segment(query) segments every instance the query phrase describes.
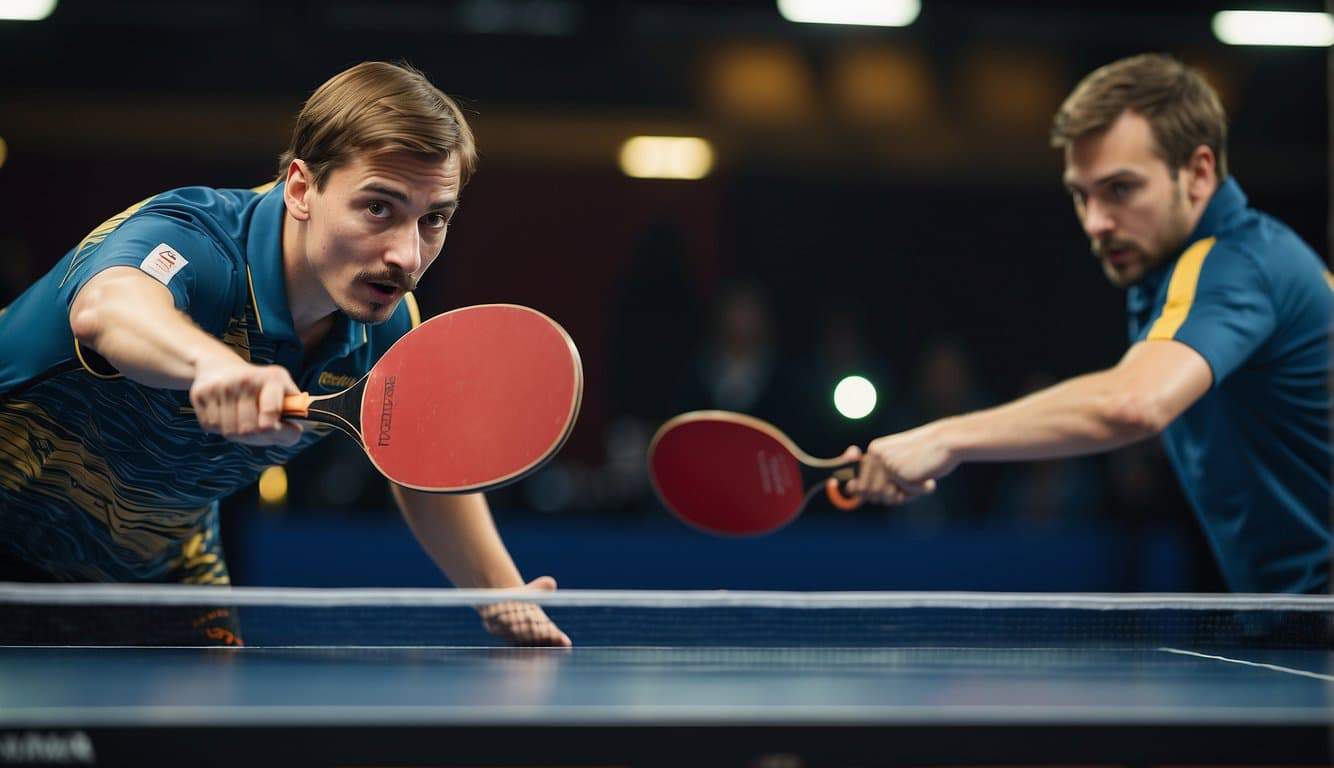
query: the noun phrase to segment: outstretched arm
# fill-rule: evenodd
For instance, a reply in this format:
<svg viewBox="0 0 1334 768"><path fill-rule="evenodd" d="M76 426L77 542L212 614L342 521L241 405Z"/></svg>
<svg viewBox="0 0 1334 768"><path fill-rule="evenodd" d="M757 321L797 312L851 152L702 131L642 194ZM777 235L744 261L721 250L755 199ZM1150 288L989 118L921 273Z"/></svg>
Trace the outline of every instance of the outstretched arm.
<svg viewBox="0 0 1334 768"><path fill-rule="evenodd" d="M281 420L283 395L299 392L286 369L277 365L253 366L195 324L190 317L175 307L171 293L162 284L133 267L115 266L94 275L74 298L69 315L71 331L82 347L96 351L126 377L149 387L188 390L202 429L238 442L254 445L291 444L301 437L301 428Z"/></svg>
<svg viewBox="0 0 1334 768"><path fill-rule="evenodd" d="M898 503L933 490L935 482L963 462L1051 459L1104 452L1156 435L1207 392L1212 383L1212 372L1204 358L1191 347L1176 341L1164 340L1136 343L1114 368L1069 379L1052 387L992 409L947 418L901 433L873 440L862 459L858 477L848 485L850 491L884 503Z"/></svg>
<svg viewBox="0 0 1334 768"><path fill-rule="evenodd" d="M487 503L483 494L452 495L423 493L391 484L392 491L410 527L426 552L456 586L463 588L526 588L548 591L556 589L556 581L547 575L525 584L496 528ZM498 603L478 608L485 626L492 634L518 645L569 646L572 642L545 614L537 605L530 603Z"/></svg>

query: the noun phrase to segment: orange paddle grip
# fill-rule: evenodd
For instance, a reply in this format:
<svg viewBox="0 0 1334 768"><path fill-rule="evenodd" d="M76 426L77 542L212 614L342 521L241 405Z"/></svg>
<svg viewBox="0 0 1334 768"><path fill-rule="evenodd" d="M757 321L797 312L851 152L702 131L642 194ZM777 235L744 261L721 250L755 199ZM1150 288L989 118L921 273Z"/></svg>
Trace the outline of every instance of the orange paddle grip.
<svg viewBox="0 0 1334 768"><path fill-rule="evenodd" d="M309 407L314 398L309 393L303 393L288 395L284 396L282 415L286 417L306 417L309 413Z"/></svg>
<svg viewBox="0 0 1334 768"><path fill-rule="evenodd" d="M840 486L840 479L835 476L827 479L825 486L826 495L833 506L838 509L846 511L850 511L859 507L862 503L862 498L844 494Z"/></svg>

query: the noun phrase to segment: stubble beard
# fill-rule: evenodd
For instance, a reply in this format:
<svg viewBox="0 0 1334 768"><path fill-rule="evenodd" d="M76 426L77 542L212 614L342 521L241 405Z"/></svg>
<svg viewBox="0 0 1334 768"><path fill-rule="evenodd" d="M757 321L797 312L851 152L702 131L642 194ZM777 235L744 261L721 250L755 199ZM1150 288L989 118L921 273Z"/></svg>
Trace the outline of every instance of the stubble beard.
<svg viewBox="0 0 1334 768"><path fill-rule="evenodd" d="M1150 250L1128 240L1113 240L1093 243L1092 248L1102 265L1105 276L1114 286L1124 289L1139 283L1180 247L1189 233L1186 228L1185 196L1179 186L1174 183L1171 206L1166 219L1166 225L1172 232L1162 239L1162 244ZM1128 265L1130 270L1118 270L1101 255L1104 251L1118 249L1132 250L1140 256Z"/></svg>

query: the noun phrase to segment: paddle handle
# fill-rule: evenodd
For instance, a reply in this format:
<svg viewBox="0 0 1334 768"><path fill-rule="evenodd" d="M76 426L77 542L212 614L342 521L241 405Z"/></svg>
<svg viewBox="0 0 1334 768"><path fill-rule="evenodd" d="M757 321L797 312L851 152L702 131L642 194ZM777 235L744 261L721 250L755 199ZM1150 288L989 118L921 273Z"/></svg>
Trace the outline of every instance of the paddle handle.
<svg viewBox="0 0 1334 768"><path fill-rule="evenodd" d="M855 478L858 464L852 463L838 469L826 481L825 485L826 495L831 504L841 510L849 511L858 508L862 503L862 498L853 494L848 493L846 489L847 482ZM937 482L933 479L929 479L924 483L928 493L934 492Z"/></svg>
<svg viewBox="0 0 1334 768"><path fill-rule="evenodd" d="M315 398L308 393L303 392L301 393L288 395L284 396L282 411L283 417L302 418L309 416L309 407Z"/></svg>
<svg viewBox="0 0 1334 768"><path fill-rule="evenodd" d="M826 480L825 489L827 498L835 508L846 511L854 510L863 504L861 498L846 492L846 483L855 477L857 464L853 463L836 471Z"/></svg>

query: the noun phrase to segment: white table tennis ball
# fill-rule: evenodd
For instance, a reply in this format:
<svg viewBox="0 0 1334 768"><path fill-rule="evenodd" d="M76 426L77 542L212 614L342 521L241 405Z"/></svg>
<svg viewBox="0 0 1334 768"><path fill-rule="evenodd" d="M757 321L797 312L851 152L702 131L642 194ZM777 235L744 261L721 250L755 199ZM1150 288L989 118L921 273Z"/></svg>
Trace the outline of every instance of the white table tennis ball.
<svg viewBox="0 0 1334 768"><path fill-rule="evenodd" d="M877 395L874 385L865 377L854 375L843 378L837 385L834 391L834 401L835 407L840 414L849 419L861 419L868 415L874 410L877 400Z"/></svg>

